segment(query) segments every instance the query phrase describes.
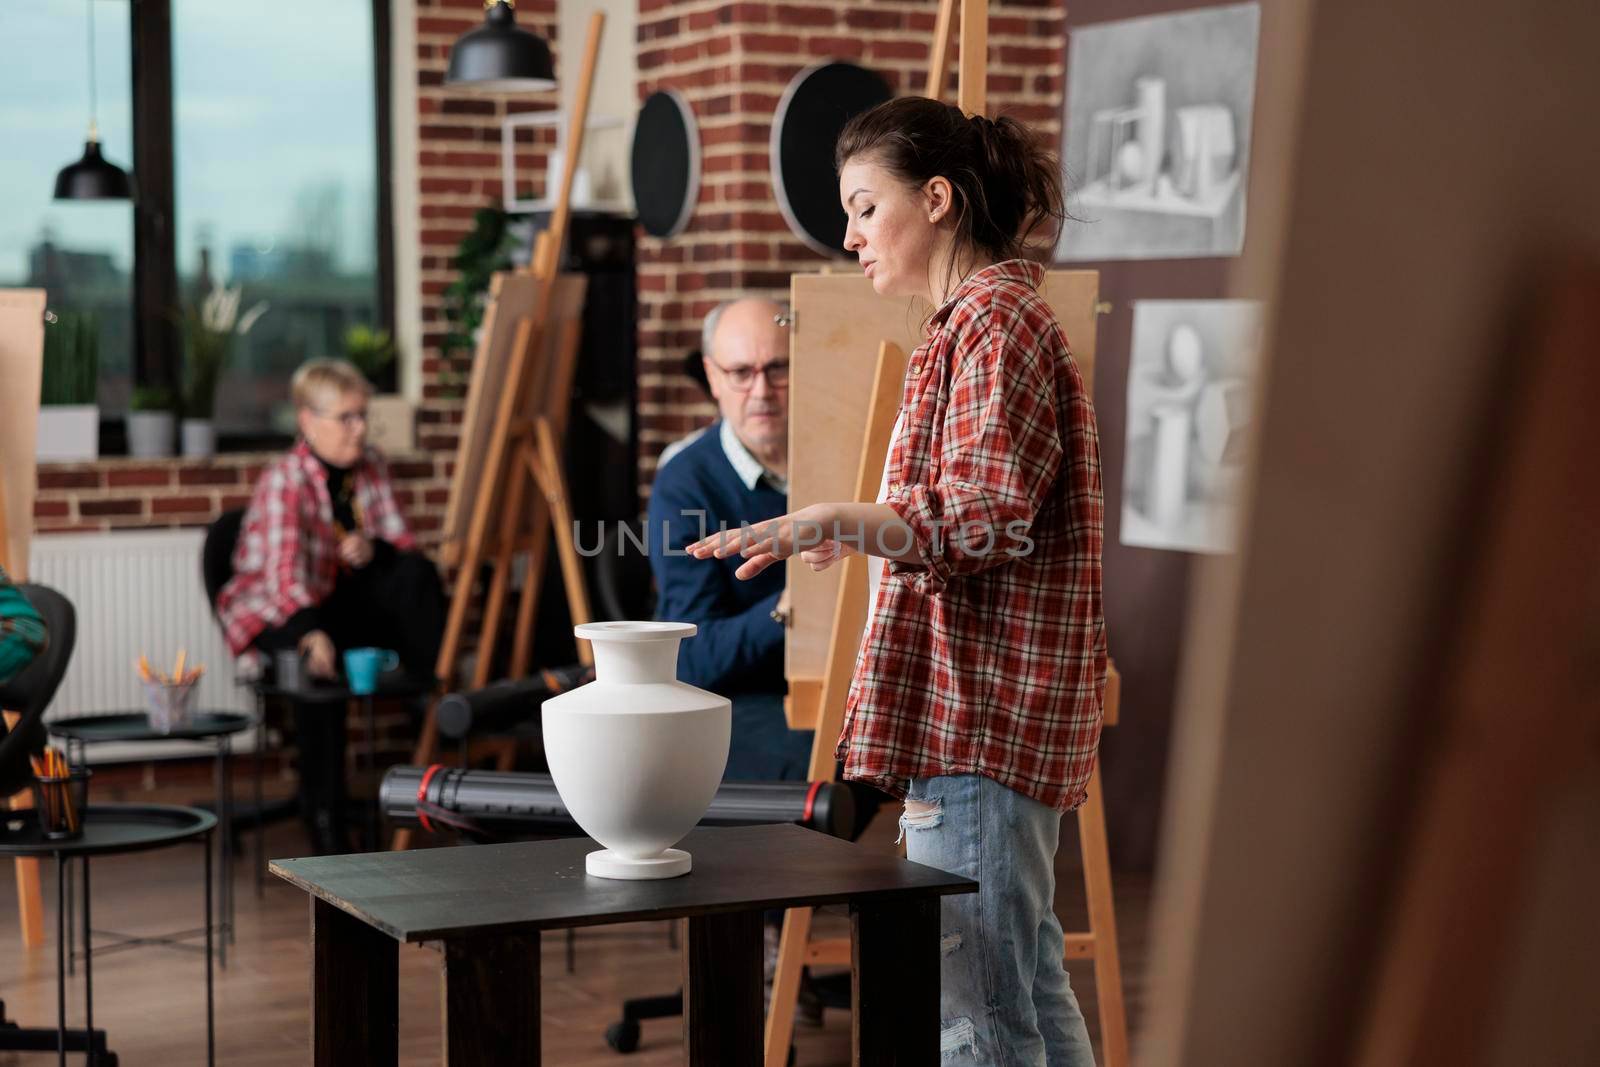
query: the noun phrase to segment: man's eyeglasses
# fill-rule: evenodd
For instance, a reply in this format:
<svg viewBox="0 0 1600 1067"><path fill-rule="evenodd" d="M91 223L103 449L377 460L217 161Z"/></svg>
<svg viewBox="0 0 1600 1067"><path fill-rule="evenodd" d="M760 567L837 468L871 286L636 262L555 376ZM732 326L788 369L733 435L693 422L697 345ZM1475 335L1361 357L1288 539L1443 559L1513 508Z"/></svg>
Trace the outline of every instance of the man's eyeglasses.
<svg viewBox="0 0 1600 1067"><path fill-rule="evenodd" d="M368 415L365 409L358 410L341 413L328 412L312 409L313 413L321 417L339 422L342 428L346 430L354 429L358 425L365 425L368 420Z"/></svg>
<svg viewBox="0 0 1600 1067"><path fill-rule="evenodd" d="M789 382L790 363L785 360L772 362L760 367L745 365L728 368L722 366L706 355L705 361L719 371L726 379L731 388L741 392L751 390L758 374L764 376L769 387L775 390L786 389Z"/></svg>

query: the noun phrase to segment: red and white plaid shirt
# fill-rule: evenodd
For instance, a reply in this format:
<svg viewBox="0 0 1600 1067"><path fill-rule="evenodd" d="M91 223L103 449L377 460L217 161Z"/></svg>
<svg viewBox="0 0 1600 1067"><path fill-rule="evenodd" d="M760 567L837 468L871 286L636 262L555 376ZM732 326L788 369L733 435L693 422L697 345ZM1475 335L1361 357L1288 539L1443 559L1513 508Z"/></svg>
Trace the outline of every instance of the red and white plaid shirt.
<svg viewBox="0 0 1600 1067"><path fill-rule="evenodd" d="M1105 685L1106 643L1101 587L1103 508L1098 432L1092 404L1054 314L1037 292L1045 271L1036 264L1014 259L981 270L965 281L929 321L928 337L909 360L898 431L888 454L886 502L912 527L921 561L889 563L853 675L838 752L847 778L867 781L902 797L909 778L978 773L1063 812L1082 803L1096 757Z"/></svg>
<svg viewBox="0 0 1600 1067"><path fill-rule="evenodd" d="M234 575L218 594L217 613L231 651L240 656L263 630L283 625L298 611L321 604L333 591L339 574L338 537L324 469L303 439L262 473L251 500L233 558ZM363 532L405 551L416 545L395 501L386 465L376 450L369 449L353 473L352 505Z"/></svg>

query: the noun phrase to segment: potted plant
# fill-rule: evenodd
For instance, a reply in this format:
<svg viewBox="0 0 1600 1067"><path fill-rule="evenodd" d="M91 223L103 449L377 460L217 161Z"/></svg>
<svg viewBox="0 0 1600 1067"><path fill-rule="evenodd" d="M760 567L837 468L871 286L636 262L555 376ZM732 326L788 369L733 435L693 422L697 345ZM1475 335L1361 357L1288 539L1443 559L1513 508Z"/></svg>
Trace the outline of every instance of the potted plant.
<svg viewBox="0 0 1600 1067"><path fill-rule="evenodd" d="M447 360L461 354L470 357L476 344L484 313L487 296L493 273L512 267L512 250L516 243L507 213L496 207L485 207L475 212L473 229L461 239L453 265L460 272L444 293L445 314L449 329L441 345L442 353Z"/></svg>
<svg viewBox="0 0 1600 1067"><path fill-rule="evenodd" d="M368 408L368 440L387 455L410 451L413 446L414 421L410 402L401 395L375 395L370 398ZM357 367L370 382L376 383L384 378L386 371L396 358L396 346L388 331L375 329L365 324L355 324L346 331L344 341L346 358Z"/></svg>
<svg viewBox="0 0 1600 1067"><path fill-rule="evenodd" d="M133 388L127 420L128 455L140 458L161 458L173 455L175 425L174 410L175 405L172 391L164 386L142 386Z"/></svg>
<svg viewBox="0 0 1600 1067"><path fill-rule="evenodd" d="M186 457L208 457L215 453L215 435L213 421L216 388L227 362L235 338L247 334L268 307L267 302L258 302L241 316L239 312L243 286L218 286L205 295L199 307L185 307L181 319L186 345L182 432L182 454Z"/></svg>
<svg viewBox="0 0 1600 1067"><path fill-rule="evenodd" d="M96 401L98 374L98 316L88 312L57 312L46 325L36 453L39 460L62 461L93 459L98 455L99 410Z"/></svg>

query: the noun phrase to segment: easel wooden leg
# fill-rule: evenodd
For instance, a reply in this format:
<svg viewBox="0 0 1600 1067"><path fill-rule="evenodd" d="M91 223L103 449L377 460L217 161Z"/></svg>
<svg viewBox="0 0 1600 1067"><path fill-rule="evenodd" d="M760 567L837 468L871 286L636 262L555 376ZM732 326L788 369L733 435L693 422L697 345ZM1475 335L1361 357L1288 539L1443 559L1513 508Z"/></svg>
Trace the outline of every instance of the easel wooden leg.
<svg viewBox="0 0 1600 1067"><path fill-rule="evenodd" d="M24 948L36 948L44 944L44 925L39 860L18 858L15 862L15 872L18 896L19 919Z"/></svg>
<svg viewBox="0 0 1600 1067"><path fill-rule="evenodd" d="M1127 1067L1129 1060L1126 1018L1115 917L1113 892L1099 770L1097 766L1088 784L1086 801L1078 810L1078 823L1085 882L1099 1012L1104 1067ZM1076 936L1068 934L1067 955L1077 955L1070 950Z"/></svg>
<svg viewBox="0 0 1600 1067"><path fill-rule="evenodd" d="M834 742L841 730L850 682L867 617L869 585L865 557L852 556L842 562L843 573L836 599L828 646L827 663L817 704L814 743L807 774L810 781L831 781L835 773ZM801 969L806 960L840 962L851 958L851 943L844 939L810 941L813 911L799 908L786 913L768 1019L765 1052L765 1067L784 1067L790 1045ZM856 478L855 499L868 499L881 480L908 358L897 345L881 342Z"/></svg>
<svg viewBox="0 0 1600 1067"><path fill-rule="evenodd" d="M481 547L468 541L457 574L439 657L435 672L444 686L449 687L454 683L454 673L481 561Z"/></svg>
<svg viewBox="0 0 1600 1067"><path fill-rule="evenodd" d="M494 574L485 600L482 631L483 643L478 649L472 684L474 688L482 688L491 682L494 663L495 639L499 632L516 549L516 539L528 483L517 464L508 473L509 484L506 489L504 506L501 513L498 535L499 539L493 564Z"/></svg>
<svg viewBox="0 0 1600 1067"><path fill-rule="evenodd" d="M533 643L533 627L543 579L550 529L546 514L547 509L542 497L535 496L533 503L535 526L516 618L510 674L512 678L526 678L531 666Z"/></svg>
<svg viewBox="0 0 1600 1067"><path fill-rule="evenodd" d="M45 940L39 860L19 858L15 860L15 875L18 895L19 923L24 948L40 947ZM10 798L7 806L12 810L27 810L33 808L33 796L31 790L23 790ZM12 725L19 717L6 712L7 725Z"/></svg>
<svg viewBox="0 0 1600 1067"><path fill-rule="evenodd" d="M814 913L809 907L785 911L777 962L766 1022L764 1062L766 1067L785 1067L792 1039L799 984Z"/></svg>
<svg viewBox="0 0 1600 1067"><path fill-rule="evenodd" d="M586 581L573 537L572 518L566 491L566 483L560 464L560 452L555 443L554 432L548 420L542 417L536 421L537 450L530 456L530 468L536 471L550 507L551 522L572 618L574 625L588 624L592 618L586 590ZM586 665L593 666L593 654L587 643L579 641L579 659Z"/></svg>
<svg viewBox="0 0 1600 1067"><path fill-rule="evenodd" d="M457 684L456 669L480 566L487 548L490 521L503 473L518 480L532 464L519 460L517 450L526 444L530 428L522 417L531 401L569 401L570 366L565 388L553 388L544 377L544 330L551 321L570 213L570 195L587 125L588 107L605 19L603 12L591 14L578 88L569 121L567 159L559 183L549 229L537 239L530 273L541 283L533 297L531 311L518 317L511 348L509 369L494 398L479 397L483 409L475 417L493 419L483 455L470 451L474 407L471 396L460 456L473 456L471 463L459 462L455 477L458 486L465 479L484 486L472 501L465 531L453 527L444 547L462 546L459 571L435 673L446 689ZM431 708L412 762L422 764L431 761L436 747L436 720ZM560 347L563 352L575 352L580 318L569 308ZM526 648L531 631L532 605L525 602L519 609L518 647ZM510 570L503 558L494 581L501 593L492 608L497 623ZM394 836L395 848L406 848L411 834L402 830ZM503 537L497 548L501 555L519 539ZM493 632L485 632L485 658L492 655ZM526 670L528 654L517 651L513 661ZM480 359L488 352L486 331ZM514 519L521 507L506 507ZM536 552L534 575L541 563Z"/></svg>

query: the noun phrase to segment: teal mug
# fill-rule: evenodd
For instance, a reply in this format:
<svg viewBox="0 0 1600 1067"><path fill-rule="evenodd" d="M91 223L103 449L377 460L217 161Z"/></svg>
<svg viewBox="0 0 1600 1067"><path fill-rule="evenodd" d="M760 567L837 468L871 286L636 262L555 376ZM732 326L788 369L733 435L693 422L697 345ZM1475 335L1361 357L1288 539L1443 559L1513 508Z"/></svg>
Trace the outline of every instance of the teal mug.
<svg viewBox="0 0 1600 1067"><path fill-rule="evenodd" d="M392 651L368 647L347 650L343 655L349 689L356 695L370 695L376 691L379 673L399 667L398 655Z"/></svg>

